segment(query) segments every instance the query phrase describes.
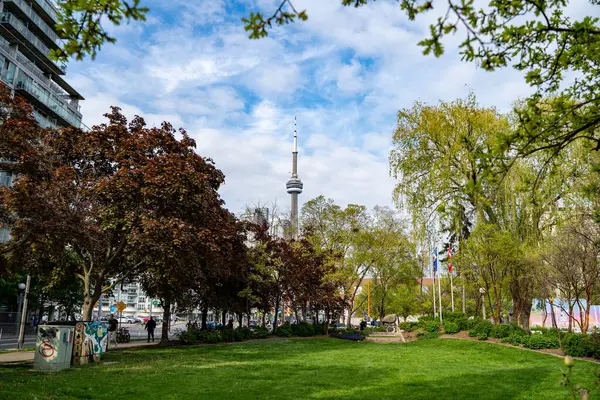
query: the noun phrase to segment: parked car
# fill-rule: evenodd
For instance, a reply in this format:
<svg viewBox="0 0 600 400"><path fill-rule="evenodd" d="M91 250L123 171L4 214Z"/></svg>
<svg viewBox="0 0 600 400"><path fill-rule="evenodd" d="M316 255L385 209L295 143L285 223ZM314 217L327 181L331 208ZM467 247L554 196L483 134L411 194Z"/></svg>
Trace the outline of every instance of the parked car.
<svg viewBox="0 0 600 400"><path fill-rule="evenodd" d="M123 323L132 324L136 322L136 319L134 317L130 316L125 316L121 318L121 323Z"/></svg>

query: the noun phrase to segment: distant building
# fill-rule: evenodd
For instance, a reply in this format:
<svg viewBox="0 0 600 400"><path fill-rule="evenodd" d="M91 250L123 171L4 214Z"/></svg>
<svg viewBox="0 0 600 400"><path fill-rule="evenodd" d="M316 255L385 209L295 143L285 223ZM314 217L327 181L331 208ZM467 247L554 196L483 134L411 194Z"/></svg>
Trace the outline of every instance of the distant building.
<svg viewBox="0 0 600 400"><path fill-rule="evenodd" d="M118 284L113 288L111 296L103 295L101 301L101 314L106 315L111 313L111 307L122 301L126 304L126 308L123 312L123 316L149 316L151 312L154 315L162 315L164 310L160 306L158 299L151 299L143 290L139 282L135 282L126 283L122 285ZM97 309L93 311L97 316Z"/></svg>

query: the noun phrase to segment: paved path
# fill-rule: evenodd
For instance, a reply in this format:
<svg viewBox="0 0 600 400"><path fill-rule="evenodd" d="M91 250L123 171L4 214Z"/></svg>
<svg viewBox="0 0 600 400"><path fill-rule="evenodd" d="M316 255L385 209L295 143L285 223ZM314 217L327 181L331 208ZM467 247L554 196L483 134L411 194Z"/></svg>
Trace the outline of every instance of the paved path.
<svg viewBox="0 0 600 400"><path fill-rule="evenodd" d="M34 351L15 351L13 352L0 354L0 364L18 362L22 362L33 361L34 357ZM145 341L133 341L128 343L118 344L116 350L122 349L133 348L156 345L159 342L148 343ZM113 351L116 349L113 347L108 351ZM114 346L114 344L111 345Z"/></svg>

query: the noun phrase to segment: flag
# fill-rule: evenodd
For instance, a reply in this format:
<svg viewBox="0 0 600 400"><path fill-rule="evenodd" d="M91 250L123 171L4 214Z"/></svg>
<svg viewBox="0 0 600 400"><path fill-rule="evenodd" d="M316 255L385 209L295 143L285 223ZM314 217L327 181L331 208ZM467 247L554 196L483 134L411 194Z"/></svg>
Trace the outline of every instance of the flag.
<svg viewBox="0 0 600 400"><path fill-rule="evenodd" d="M436 276L438 266L437 263L437 247L432 254L433 259L433 263L434 277Z"/></svg>
<svg viewBox="0 0 600 400"><path fill-rule="evenodd" d="M450 245L448 248L448 269L449 273L452 273L452 263L451 265L450 260L452 256L452 251Z"/></svg>

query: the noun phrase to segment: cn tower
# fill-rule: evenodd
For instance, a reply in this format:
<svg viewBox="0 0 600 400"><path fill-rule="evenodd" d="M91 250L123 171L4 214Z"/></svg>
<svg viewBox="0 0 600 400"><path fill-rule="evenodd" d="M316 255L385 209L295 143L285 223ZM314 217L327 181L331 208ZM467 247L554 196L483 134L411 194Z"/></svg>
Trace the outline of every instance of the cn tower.
<svg viewBox="0 0 600 400"><path fill-rule="evenodd" d="M303 191L303 182L298 178L297 167L297 157L298 153L297 146L297 140L296 117L294 118L294 130L293 149L292 156L293 154L292 174L291 179L287 181L286 185L287 191L291 196L291 214L290 212L291 233L294 238L298 237L299 228L298 223L298 195Z"/></svg>

